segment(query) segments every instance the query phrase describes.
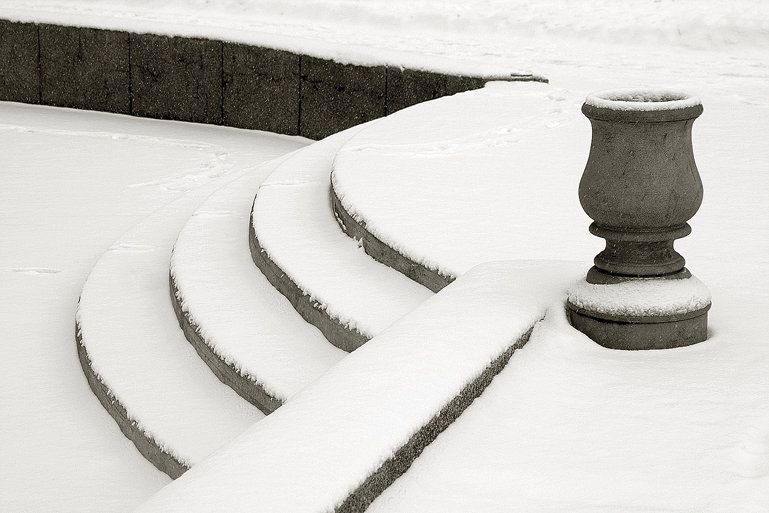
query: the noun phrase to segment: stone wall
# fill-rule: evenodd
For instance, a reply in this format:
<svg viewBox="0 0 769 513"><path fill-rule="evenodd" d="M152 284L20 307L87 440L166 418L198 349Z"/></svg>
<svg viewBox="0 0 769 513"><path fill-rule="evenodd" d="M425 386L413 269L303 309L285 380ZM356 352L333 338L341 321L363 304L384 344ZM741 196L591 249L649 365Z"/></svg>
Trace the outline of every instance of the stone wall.
<svg viewBox="0 0 769 513"><path fill-rule="evenodd" d="M295 54L290 52L221 41L43 24L19 23L0 19L0 100L87 109L164 119L227 125L319 139L354 125L386 115L419 102L479 87L487 80L545 80L531 75L500 77L466 77L386 66L366 66L343 64L331 60Z"/></svg>

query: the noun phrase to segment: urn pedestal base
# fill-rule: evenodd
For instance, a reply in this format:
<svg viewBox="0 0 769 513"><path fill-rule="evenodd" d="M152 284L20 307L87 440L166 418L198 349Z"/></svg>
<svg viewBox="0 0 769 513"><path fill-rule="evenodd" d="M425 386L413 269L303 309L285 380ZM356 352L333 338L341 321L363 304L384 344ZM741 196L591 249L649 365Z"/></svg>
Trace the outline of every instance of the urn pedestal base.
<svg viewBox="0 0 769 513"><path fill-rule="evenodd" d="M597 281L591 280L591 273L584 279L574 284L569 291L566 305L568 318L571 325L604 347L629 350L664 349L691 345L707 339L707 313L711 306L711 294L705 285L685 269L672 275L652 278L612 277L619 281L608 281L604 273L593 269L593 277L603 278Z"/></svg>
<svg viewBox="0 0 769 513"><path fill-rule="evenodd" d="M705 341L707 337L707 312L710 306L679 316L646 317L629 320L618 318L599 312L583 310L567 302L567 315L572 326L585 334L598 344L611 349L632 350L666 349L686 346Z"/></svg>

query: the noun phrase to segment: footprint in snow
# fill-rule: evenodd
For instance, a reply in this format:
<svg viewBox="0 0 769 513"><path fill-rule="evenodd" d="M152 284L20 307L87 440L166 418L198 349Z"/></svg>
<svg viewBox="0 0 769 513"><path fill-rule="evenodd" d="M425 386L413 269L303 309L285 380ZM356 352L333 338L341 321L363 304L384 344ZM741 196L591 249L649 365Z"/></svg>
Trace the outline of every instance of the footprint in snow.
<svg viewBox="0 0 769 513"><path fill-rule="evenodd" d="M198 211L193 214L194 217L226 217L235 215L235 212L227 210L209 210L205 211Z"/></svg>
<svg viewBox="0 0 769 513"><path fill-rule="evenodd" d="M50 268L38 267L23 267L19 268L12 268L11 271L17 273L27 274L32 275L38 275L53 274L60 273L61 269Z"/></svg>
<svg viewBox="0 0 769 513"><path fill-rule="evenodd" d="M769 475L769 423L761 423L749 427L741 443L734 452L736 467L735 469L736 473L744 477L755 478Z"/></svg>
<svg viewBox="0 0 769 513"><path fill-rule="evenodd" d="M110 251L127 252L146 252L154 250L156 246L137 243L123 242L119 242L112 245L109 249Z"/></svg>

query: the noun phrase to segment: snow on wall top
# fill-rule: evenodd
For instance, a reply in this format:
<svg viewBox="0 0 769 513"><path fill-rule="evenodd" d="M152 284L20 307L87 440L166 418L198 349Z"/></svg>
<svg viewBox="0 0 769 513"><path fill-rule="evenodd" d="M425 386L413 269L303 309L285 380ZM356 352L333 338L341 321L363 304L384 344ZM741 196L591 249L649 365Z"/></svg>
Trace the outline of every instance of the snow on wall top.
<svg viewBox="0 0 769 513"><path fill-rule="evenodd" d="M769 42L769 4L756 0L735 0L730 2L606 0L584 0L576 10L568 0L529 2L522 0L478 0L463 2L447 2L443 0L371 0L364 2L349 0L226 0L215 2L199 0L172 0L160 3L149 0L5 0L0 8L0 17L12 20L62 24L183 36L212 38L283 49L357 64L391 64L447 72L490 74L537 71L541 68L541 59L527 53L527 45L543 34L620 44L635 43L654 43L702 48L725 47L743 43L754 45Z"/></svg>

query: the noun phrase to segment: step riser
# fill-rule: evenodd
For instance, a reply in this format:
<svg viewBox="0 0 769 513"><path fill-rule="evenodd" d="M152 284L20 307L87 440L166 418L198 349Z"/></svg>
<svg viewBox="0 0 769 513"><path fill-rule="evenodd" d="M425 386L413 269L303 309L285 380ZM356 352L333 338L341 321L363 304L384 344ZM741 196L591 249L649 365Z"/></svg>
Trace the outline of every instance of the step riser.
<svg viewBox="0 0 769 513"><path fill-rule="evenodd" d="M169 272L169 285L172 304L178 321L185 336L200 357L222 383L230 387L244 399L261 410L264 414L270 414L284 403L281 400L269 394L256 382L240 374L234 365L226 363L221 357L217 355L201 336L199 327L190 319L179 303L179 291L173 276Z"/></svg>
<svg viewBox="0 0 769 513"><path fill-rule="evenodd" d="M288 299L298 313L309 323L317 327L332 344L347 352L353 351L365 343L369 339L365 335L349 329L333 319L315 302L307 295L268 257L266 253L261 247L254 231L252 219L249 225L249 244L252 258L254 262L271 284Z"/></svg>
<svg viewBox="0 0 769 513"><path fill-rule="evenodd" d="M396 450L394 455L379 467L375 472L368 476L360 486L351 493L335 511L339 513L354 513L363 511L388 487L399 477L405 473L428 445L432 443L437 437L457 419L488 386L494 377L502 371L516 350L522 348L528 341L533 329L533 325L529 330L492 362L476 379L471 382L427 423L418 430L403 446Z"/></svg>
<svg viewBox="0 0 769 513"><path fill-rule="evenodd" d="M141 431L136 422L129 417L125 408L110 392L106 385L101 381L92 367L81 333L80 325L76 323L75 335L78 358L89 386L103 407L114 420L122 432L136 447L143 456L159 470L163 472L173 479L177 478L190 468L162 449L152 437Z"/></svg>
<svg viewBox="0 0 769 513"><path fill-rule="evenodd" d="M447 276L413 261L390 247L366 230L364 226L356 221L344 208L332 186L331 191L332 208L342 230L350 237L361 242L366 253L377 261L394 269L436 293L455 280L455 276Z"/></svg>

